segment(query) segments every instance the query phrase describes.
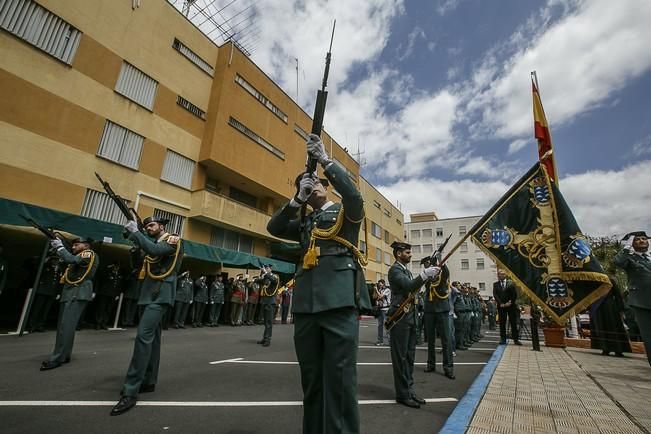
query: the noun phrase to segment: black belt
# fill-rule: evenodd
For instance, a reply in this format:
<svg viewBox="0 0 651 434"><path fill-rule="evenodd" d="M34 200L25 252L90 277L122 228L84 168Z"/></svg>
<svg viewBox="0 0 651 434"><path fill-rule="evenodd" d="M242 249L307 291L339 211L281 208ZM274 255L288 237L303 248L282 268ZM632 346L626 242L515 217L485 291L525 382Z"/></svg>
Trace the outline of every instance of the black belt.
<svg viewBox="0 0 651 434"><path fill-rule="evenodd" d="M324 246L326 247L316 246L319 247L319 257L326 256L347 256L352 257L352 253L348 248L341 246Z"/></svg>

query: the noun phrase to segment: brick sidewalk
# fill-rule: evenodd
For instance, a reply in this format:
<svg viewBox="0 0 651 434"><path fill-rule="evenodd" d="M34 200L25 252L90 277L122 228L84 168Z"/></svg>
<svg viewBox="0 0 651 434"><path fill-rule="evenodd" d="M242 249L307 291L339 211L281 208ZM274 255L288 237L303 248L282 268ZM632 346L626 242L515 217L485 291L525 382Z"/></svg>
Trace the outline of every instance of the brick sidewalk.
<svg viewBox="0 0 651 434"><path fill-rule="evenodd" d="M649 431L639 427L649 423L648 408L651 401L651 370L645 358L630 356L624 359L597 355L589 351L577 349L568 350L544 347L542 352L534 352L528 346L519 347L508 344L468 429L468 433L641 433ZM634 373L619 373L623 369L633 369ZM611 397L618 400L624 411Z"/></svg>

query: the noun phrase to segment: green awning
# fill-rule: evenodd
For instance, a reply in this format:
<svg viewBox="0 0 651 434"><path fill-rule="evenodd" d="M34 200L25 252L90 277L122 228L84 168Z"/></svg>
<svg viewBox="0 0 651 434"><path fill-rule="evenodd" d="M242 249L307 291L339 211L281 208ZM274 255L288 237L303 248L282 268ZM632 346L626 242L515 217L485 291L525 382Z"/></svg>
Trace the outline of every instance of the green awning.
<svg viewBox="0 0 651 434"><path fill-rule="evenodd" d="M59 231L92 238L99 241L105 240L113 244L124 245L132 245L122 237L123 227L119 225L34 205L29 204L0 197L0 224L19 226L30 226L18 214L23 215L34 220L43 226ZM293 274L295 270L295 265L291 263L221 248L187 240L184 240L185 256L190 258L217 263L236 268L257 268L262 264L272 264L277 273Z"/></svg>

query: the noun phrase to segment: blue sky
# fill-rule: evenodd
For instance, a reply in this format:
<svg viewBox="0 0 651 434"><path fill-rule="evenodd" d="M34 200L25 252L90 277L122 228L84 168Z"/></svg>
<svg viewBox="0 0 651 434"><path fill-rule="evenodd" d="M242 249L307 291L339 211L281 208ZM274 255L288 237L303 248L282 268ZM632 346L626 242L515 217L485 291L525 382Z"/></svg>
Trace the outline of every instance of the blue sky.
<svg viewBox="0 0 651 434"><path fill-rule="evenodd" d="M541 96L552 132L561 188L583 231L595 235L621 234L630 230L651 230L651 213L647 210L651 194L651 48L651 2L647 0L555 0L541 1L419 0L315 1L259 0L251 9L262 37L253 47L252 59L292 96L296 97L295 57L300 63L298 101L309 113L322 76L323 62L333 18L337 19L325 128L344 146L354 152L359 141L364 161L361 173L394 203L399 203L407 222L411 212L435 211L442 218L483 214L536 159L536 145L533 135L530 71L537 70ZM225 10L226 17L253 3L248 0L240 0Z"/></svg>

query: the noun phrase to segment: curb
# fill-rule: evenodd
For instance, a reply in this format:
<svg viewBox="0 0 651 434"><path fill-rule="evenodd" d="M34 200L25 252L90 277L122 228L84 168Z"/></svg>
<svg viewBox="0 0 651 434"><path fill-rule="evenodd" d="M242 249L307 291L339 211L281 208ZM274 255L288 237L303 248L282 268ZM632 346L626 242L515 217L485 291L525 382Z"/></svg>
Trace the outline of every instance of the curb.
<svg viewBox="0 0 651 434"><path fill-rule="evenodd" d="M439 433L450 434L465 433L480 402L486 390L492 376L506 348L506 345L499 345L487 363L448 418Z"/></svg>

